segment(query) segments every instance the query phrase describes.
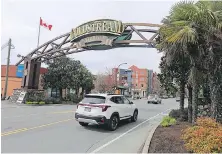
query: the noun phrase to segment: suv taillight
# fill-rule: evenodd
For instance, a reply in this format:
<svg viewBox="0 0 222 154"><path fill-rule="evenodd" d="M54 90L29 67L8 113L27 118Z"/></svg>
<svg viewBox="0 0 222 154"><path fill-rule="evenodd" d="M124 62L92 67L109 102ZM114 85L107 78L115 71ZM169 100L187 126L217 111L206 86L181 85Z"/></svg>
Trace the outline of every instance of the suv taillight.
<svg viewBox="0 0 222 154"><path fill-rule="evenodd" d="M100 107L102 107L102 112L104 112L110 107L112 106L105 105Z"/></svg>

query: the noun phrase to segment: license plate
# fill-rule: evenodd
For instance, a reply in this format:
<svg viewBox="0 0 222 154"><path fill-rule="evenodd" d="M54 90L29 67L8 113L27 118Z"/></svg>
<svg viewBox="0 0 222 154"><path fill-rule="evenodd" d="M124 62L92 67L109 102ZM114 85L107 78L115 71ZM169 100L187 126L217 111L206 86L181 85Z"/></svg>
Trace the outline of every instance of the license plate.
<svg viewBox="0 0 222 154"><path fill-rule="evenodd" d="M84 111L91 112L91 108L86 107Z"/></svg>

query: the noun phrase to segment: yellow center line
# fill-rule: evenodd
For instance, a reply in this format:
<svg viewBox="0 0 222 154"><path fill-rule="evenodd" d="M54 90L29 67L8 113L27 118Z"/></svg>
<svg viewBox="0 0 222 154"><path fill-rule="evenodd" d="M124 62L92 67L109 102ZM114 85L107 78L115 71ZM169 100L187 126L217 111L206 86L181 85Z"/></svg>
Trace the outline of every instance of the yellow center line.
<svg viewBox="0 0 222 154"><path fill-rule="evenodd" d="M5 136L13 134L17 134L18 133L27 131L39 128L50 126L56 124L65 122L70 121L75 119L67 119L65 120L59 121L47 124L42 125L29 128L23 128L11 131L1 133L1 136Z"/></svg>

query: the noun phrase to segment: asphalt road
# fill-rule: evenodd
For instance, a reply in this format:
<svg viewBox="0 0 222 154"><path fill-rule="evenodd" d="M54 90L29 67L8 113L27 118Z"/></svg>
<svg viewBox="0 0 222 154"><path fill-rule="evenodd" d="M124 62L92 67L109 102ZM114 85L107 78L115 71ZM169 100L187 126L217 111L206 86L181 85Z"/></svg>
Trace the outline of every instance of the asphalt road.
<svg viewBox="0 0 222 154"><path fill-rule="evenodd" d="M137 122L133 123L127 122L122 122L116 131L110 131L106 130L101 126L92 125L85 128L79 125L77 121L74 120L74 114L76 107L75 105L64 105L42 106L25 106L11 105L6 102L2 102L1 107L2 114L1 139L2 153L137 153L141 148L150 130L154 124L159 122L171 109L179 107L179 103L174 100L176 99L168 99L162 100L162 104L147 104L145 99L135 100L134 101L139 110L139 114Z"/></svg>

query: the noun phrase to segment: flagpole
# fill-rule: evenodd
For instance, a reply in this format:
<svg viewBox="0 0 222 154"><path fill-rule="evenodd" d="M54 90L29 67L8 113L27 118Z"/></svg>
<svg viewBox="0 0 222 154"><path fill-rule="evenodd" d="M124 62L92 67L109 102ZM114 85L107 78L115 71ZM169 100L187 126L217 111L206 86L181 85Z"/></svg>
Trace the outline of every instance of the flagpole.
<svg viewBox="0 0 222 154"><path fill-rule="evenodd" d="M39 24L38 37L37 48L39 45L40 33L40 24L41 18L40 16Z"/></svg>

